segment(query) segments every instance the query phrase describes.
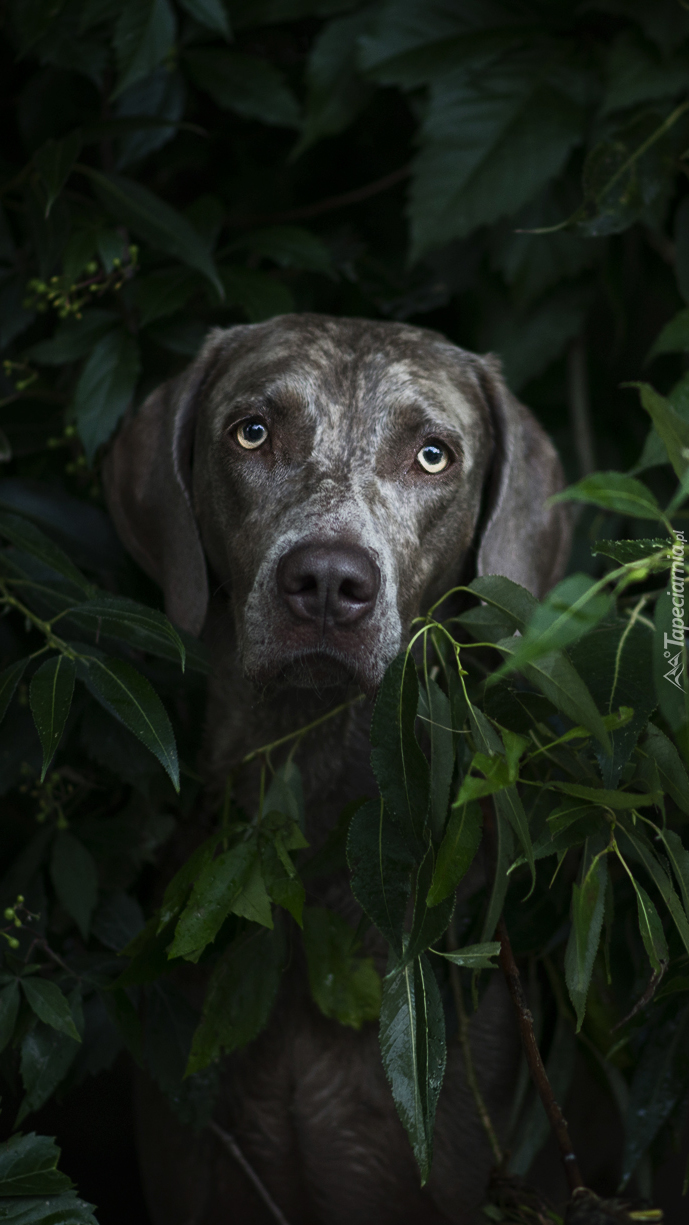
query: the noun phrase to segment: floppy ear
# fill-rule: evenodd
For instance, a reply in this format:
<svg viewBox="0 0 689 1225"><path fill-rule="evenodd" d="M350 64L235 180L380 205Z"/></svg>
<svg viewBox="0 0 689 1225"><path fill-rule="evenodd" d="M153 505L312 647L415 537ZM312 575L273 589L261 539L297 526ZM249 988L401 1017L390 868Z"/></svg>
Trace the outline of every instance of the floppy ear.
<svg viewBox="0 0 689 1225"><path fill-rule="evenodd" d="M477 570L478 575L496 574L510 578L540 598L561 578L567 563L571 542L571 521L568 509L564 505L546 506L546 500L565 486L564 475L555 448L532 414L511 395L502 377L499 360L490 355L482 360L481 382L490 408L495 438L495 458L487 517L478 547Z"/></svg>
<svg viewBox="0 0 689 1225"><path fill-rule="evenodd" d="M136 561L163 589L166 614L178 627L198 635L205 620L208 601L208 581L205 558L190 498L191 464L196 408L210 366L207 347L201 355L184 374L161 386L149 396L136 415L127 420L106 457L103 474L107 504L121 540Z"/></svg>

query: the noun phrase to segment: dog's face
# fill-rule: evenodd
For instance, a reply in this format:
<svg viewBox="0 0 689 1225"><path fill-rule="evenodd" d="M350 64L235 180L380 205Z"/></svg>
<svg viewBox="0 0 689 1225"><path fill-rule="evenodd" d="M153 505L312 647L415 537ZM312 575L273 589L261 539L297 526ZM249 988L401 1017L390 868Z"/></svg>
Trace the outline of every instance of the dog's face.
<svg viewBox="0 0 689 1225"><path fill-rule="evenodd" d="M563 512L544 509L544 499L560 486L559 464L549 443L533 419L507 393L493 363L465 353L435 334L405 325L303 315L214 333L188 374L154 394L117 440L105 473L111 510L126 545L165 589L167 611L180 625L198 632L207 600L204 553L217 585L231 597L245 671L261 687L272 680L320 687L352 681L372 691L407 637L414 617L458 580L473 547L483 571L503 573L538 591L556 579L568 541Z"/></svg>

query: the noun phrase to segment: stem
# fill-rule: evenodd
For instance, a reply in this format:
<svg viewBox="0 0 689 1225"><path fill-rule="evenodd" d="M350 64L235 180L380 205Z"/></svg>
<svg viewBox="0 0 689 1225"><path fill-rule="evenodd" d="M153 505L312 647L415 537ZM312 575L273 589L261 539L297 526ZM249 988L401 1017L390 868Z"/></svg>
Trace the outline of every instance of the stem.
<svg viewBox="0 0 689 1225"><path fill-rule="evenodd" d="M544 1108L550 1125L559 1147L569 1188L572 1195L584 1186L569 1134L567 1123L551 1087L534 1032L533 1021L524 992L503 916L497 924L496 934L501 943L500 964L516 1013L522 1042L531 1076ZM491 801L486 798L480 802L483 813L489 876L495 876L496 842L495 815Z"/></svg>
<svg viewBox="0 0 689 1225"><path fill-rule="evenodd" d="M568 356L568 366L567 385L571 426L581 477L587 476L596 469L587 374L586 348L584 339L581 335L571 343Z"/></svg>
<svg viewBox="0 0 689 1225"><path fill-rule="evenodd" d="M229 1152L242 1169L278 1225L290 1225L277 1205L261 1180L247 1159L233 1135L218 1126L216 1122L212 1121L207 1125L209 1129Z"/></svg>
<svg viewBox="0 0 689 1225"><path fill-rule="evenodd" d="M306 725L266 745L261 746L251 752L241 759L239 765L246 765L258 757L271 751L292 740L305 734L350 707L364 700L366 694L360 694L350 699Z"/></svg>
<svg viewBox="0 0 689 1225"><path fill-rule="evenodd" d="M501 916L497 928L497 934L501 944L500 962L517 1016L523 1046L531 1075L559 1147L571 1195L584 1186L563 1113L553 1093L535 1036L532 1015L529 1010L504 920Z"/></svg>
<svg viewBox="0 0 689 1225"><path fill-rule="evenodd" d="M282 223L310 218L360 202L389 189L400 182L410 174L411 168L408 164L366 185L332 197L280 213L249 217L227 217L227 223L231 226L240 227Z"/></svg>
<svg viewBox="0 0 689 1225"><path fill-rule="evenodd" d="M478 1083L476 1071L470 1044L469 1026L462 995L459 967L450 961L449 966L450 978L458 1021L458 1038L463 1052L467 1082L471 1091L479 1117L491 1147L497 1166L501 1167L504 1162L504 1156ZM446 945L449 951L454 951L457 947L452 922L446 932Z"/></svg>
<svg viewBox="0 0 689 1225"><path fill-rule="evenodd" d="M53 648L72 659L76 658L74 651L61 639L52 634L51 623L42 620L20 601L10 594L4 582L0 581L0 604L13 608L24 616L45 636L48 646Z"/></svg>

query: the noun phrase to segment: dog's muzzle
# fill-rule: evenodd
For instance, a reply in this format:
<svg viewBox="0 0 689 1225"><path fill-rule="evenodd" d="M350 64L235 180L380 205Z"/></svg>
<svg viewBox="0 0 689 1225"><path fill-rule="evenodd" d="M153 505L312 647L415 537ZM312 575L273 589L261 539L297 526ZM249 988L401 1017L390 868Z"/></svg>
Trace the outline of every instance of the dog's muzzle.
<svg viewBox="0 0 689 1225"><path fill-rule="evenodd" d="M377 565L362 547L338 544L304 544L296 547L282 557L277 568L277 583L280 596L295 621L318 627L322 637L341 627L349 627L361 622L373 612L380 587L380 571Z"/></svg>

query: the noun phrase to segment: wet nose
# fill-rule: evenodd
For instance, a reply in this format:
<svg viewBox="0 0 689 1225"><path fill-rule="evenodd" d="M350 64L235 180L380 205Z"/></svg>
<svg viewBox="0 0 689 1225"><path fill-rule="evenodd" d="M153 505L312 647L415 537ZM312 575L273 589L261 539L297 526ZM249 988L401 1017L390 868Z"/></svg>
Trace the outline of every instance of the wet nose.
<svg viewBox="0 0 689 1225"><path fill-rule="evenodd" d="M322 627L348 625L360 620L373 610L380 585L380 571L375 563L361 547L334 545L301 545L292 550L280 560L277 577L279 590L290 611L300 620L320 623Z"/></svg>

